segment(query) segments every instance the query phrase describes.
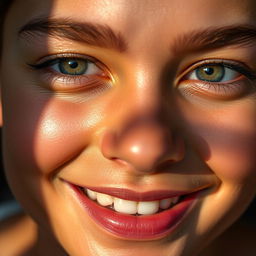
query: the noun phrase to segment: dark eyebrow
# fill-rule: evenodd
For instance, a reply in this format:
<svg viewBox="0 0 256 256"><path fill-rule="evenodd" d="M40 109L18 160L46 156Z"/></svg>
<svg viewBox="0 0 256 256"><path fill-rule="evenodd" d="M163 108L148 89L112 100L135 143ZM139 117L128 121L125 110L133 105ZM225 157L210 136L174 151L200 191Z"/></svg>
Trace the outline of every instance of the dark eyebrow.
<svg viewBox="0 0 256 256"><path fill-rule="evenodd" d="M95 24L88 22L79 23L67 18L56 19L42 18L37 18L24 25L19 31L19 36L33 36L42 33L61 38L66 38L75 41L79 41L90 45L114 49L122 52L127 50L127 44L120 32L115 32L108 25ZM176 55L184 54L184 53L214 49L234 45L244 45L248 46L256 43L256 27L252 25L244 24L235 25L220 27L210 27L205 29L190 31L175 38L173 43L171 43L171 52Z"/></svg>
<svg viewBox="0 0 256 256"><path fill-rule="evenodd" d="M215 49L223 47L235 45L240 46L253 46L256 42L256 26L248 25L244 25L236 25L220 27L210 27L206 29L191 31L187 33L176 38L171 46L171 51L175 54L180 54L194 51L198 51Z"/></svg>
<svg viewBox="0 0 256 256"><path fill-rule="evenodd" d="M32 36L40 34L45 34L57 37L70 39L70 40L82 42L90 45L102 47L109 48L117 50L121 52L125 51L127 48L126 42L120 32L114 32L109 26L105 25L95 24L88 22L79 23L68 19L56 19L38 18L29 22L22 27L19 31L19 36Z"/></svg>

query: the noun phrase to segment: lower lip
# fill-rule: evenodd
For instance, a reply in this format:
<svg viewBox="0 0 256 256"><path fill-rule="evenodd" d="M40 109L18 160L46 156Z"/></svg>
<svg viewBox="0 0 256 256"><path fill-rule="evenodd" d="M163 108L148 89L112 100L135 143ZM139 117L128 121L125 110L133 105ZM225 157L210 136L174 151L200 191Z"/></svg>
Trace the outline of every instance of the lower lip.
<svg viewBox="0 0 256 256"><path fill-rule="evenodd" d="M96 203L83 194L78 187L72 184L68 183L75 192L79 200L93 220L106 230L115 235L122 238L131 239L141 240L146 239L155 239L163 237L173 232L178 225L184 218L186 214L191 208L198 195L198 192L191 194L179 203L170 209L156 214L150 215L135 216L116 212L107 208L101 206Z"/></svg>

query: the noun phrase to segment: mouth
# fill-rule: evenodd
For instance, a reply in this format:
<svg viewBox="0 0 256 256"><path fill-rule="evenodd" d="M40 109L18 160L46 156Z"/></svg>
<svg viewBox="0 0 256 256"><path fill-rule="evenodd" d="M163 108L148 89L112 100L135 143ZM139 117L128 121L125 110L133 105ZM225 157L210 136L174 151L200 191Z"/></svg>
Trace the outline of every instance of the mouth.
<svg viewBox="0 0 256 256"><path fill-rule="evenodd" d="M131 193L135 193L132 191L111 189L111 192L108 188L107 191L108 193L97 192L88 188L83 187L79 187L82 193L90 199L94 201L99 205L120 213L127 214L135 216L150 215L158 213L163 211L169 209L178 203L182 198L182 196L170 196L166 198L159 200L153 200L153 195L148 194L143 196L140 193L140 196L136 196L135 194L131 195ZM164 196L164 192L161 193L163 197ZM131 200L131 199L135 198L137 200ZM129 201L126 198L130 199Z"/></svg>
<svg viewBox="0 0 256 256"><path fill-rule="evenodd" d="M64 181L75 193L76 196L83 207L94 221L103 229L120 238L136 240L152 240L161 238L173 232L186 216L194 204L199 195L205 188L193 192L157 191L152 191L144 193L138 193L127 189L111 188L104 188L84 187Z"/></svg>

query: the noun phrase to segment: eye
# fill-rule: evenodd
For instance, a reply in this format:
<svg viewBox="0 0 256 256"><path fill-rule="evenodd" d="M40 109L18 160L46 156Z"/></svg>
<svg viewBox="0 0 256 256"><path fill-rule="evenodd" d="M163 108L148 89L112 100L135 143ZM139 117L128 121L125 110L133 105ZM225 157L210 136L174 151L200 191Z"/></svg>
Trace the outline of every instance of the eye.
<svg viewBox="0 0 256 256"><path fill-rule="evenodd" d="M67 75L75 76L84 75L89 75L96 74L103 71L99 68L94 63L90 61L85 59L72 58L68 58L66 59L61 59L57 60L53 63L49 65L54 71Z"/></svg>
<svg viewBox="0 0 256 256"><path fill-rule="evenodd" d="M216 82L220 83L221 82L225 82L233 80L241 75L240 73L230 68L226 67L221 64L211 64L209 65L204 65L195 69L187 75L186 74L186 79L193 80L199 80L209 82Z"/></svg>
<svg viewBox="0 0 256 256"><path fill-rule="evenodd" d="M178 88L182 95L189 97L190 95L197 96L203 98L213 99L218 100L230 100L235 99L252 92L255 92L255 84L254 82L256 78L255 72L243 64L235 61L217 60L207 60L195 64L183 75L178 84Z"/></svg>
<svg viewBox="0 0 256 256"><path fill-rule="evenodd" d="M68 92L90 91L91 93L95 88L98 91L109 88L111 84L112 79L110 73L105 65L96 59L95 58L82 55L77 56L72 54L68 54L62 55L58 54L47 57L39 63L33 64L27 64L32 68L39 71L39 78L40 84L48 89L55 91Z"/></svg>

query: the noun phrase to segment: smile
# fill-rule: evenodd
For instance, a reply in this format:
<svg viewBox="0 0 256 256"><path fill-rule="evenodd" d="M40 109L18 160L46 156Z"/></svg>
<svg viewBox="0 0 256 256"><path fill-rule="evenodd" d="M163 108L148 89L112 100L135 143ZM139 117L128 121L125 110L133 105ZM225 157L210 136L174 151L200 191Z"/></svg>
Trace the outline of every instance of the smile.
<svg viewBox="0 0 256 256"><path fill-rule="evenodd" d="M172 233L178 225L183 220L194 204L199 195L204 189L194 192L189 193L169 191L152 191L145 193L136 193L136 192L124 189L112 188L89 188L83 187L66 182L69 187L74 191L79 202L89 215L100 227L118 237L128 239L134 239L149 240L158 239Z"/></svg>
<svg viewBox="0 0 256 256"><path fill-rule="evenodd" d="M100 205L108 208L120 213L135 215L139 216L140 215L149 215L157 213L162 211L163 210L173 207L174 205L178 203L180 197L176 196L177 197L168 198L160 200L152 201L139 201L126 200L106 194L102 193L99 193L86 188L81 188L81 189L90 199L95 201Z"/></svg>

